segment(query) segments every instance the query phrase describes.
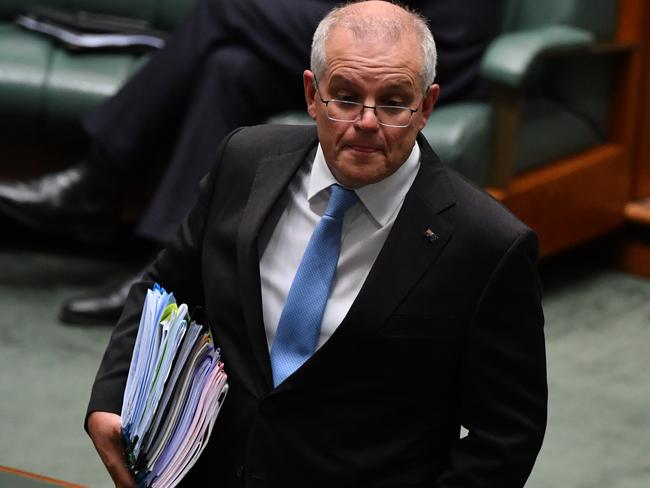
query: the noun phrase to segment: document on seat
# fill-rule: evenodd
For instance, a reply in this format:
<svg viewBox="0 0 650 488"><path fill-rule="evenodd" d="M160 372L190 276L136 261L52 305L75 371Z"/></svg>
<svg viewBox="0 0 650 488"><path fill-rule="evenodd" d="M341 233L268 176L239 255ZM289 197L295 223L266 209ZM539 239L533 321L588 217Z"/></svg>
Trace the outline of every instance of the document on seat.
<svg viewBox="0 0 650 488"><path fill-rule="evenodd" d="M25 29L49 36L61 42L70 49L104 49L121 50L125 49L139 51L164 48L166 35L162 32L149 28L147 23L132 19L86 12L76 12L40 7L32 7L29 12L16 17L15 23Z"/></svg>
<svg viewBox="0 0 650 488"><path fill-rule="evenodd" d="M205 447L228 389L227 376L220 358L220 350L216 348L208 329L190 318L186 304L177 305L175 297L157 284L147 292L126 385L121 415L123 433L125 438L127 463L136 477L138 487L166 488L176 486L196 461Z"/></svg>

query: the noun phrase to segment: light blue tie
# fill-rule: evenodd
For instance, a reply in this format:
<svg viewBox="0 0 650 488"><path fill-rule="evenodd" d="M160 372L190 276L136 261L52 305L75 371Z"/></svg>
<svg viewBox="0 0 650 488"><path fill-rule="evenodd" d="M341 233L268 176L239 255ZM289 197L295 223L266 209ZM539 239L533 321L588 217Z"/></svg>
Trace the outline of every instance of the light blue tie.
<svg viewBox="0 0 650 488"><path fill-rule="evenodd" d="M296 370L314 353L319 339L321 323L340 253L342 226L344 214L357 200L356 194L335 184L331 186L330 198L325 213L314 230L301 261L289 291L280 319L270 354L273 376L274 386L278 385Z"/></svg>

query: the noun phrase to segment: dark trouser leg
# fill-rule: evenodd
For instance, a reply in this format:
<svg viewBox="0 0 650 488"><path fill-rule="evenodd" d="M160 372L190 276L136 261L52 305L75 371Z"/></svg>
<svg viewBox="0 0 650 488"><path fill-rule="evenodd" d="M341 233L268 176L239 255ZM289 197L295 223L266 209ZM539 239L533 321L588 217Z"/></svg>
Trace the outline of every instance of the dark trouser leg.
<svg viewBox="0 0 650 488"><path fill-rule="evenodd" d="M112 170L125 172L160 142L174 137L179 132L176 148L158 189L140 224L139 234L161 242L176 229L186 211L193 205L199 181L213 161L213 155L222 137L237 126L261 121L272 112L302 104L301 72L308 64L311 35L318 21L331 6L328 2L284 0L201 0L195 11L173 36L165 49L157 54L116 96L86 118L84 125L96 148L114 162ZM62 317L70 321L86 323L114 318L121 308L123 283L112 291L69 301L63 306Z"/></svg>
<svg viewBox="0 0 650 488"><path fill-rule="evenodd" d="M202 72L204 60L213 50L234 45L244 46L288 71L298 73L308 65L311 36L318 21L335 2L308 0L200 0L193 11L174 33L165 48L159 52L114 96L83 120L83 125L91 140L97 146L124 171L148 153L161 140L173 138Z"/></svg>
<svg viewBox="0 0 650 488"><path fill-rule="evenodd" d="M137 230L139 235L162 243L175 232L185 214L194 204L199 182L214 162L215 153L222 138L236 127L258 123L272 113L287 109L304 107L301 75L297 73L288 73L280 66L264 59L247 48L239 46L225 46L215 50L207 59L186 113L174 152L148 208L142 218Z"/></svg>

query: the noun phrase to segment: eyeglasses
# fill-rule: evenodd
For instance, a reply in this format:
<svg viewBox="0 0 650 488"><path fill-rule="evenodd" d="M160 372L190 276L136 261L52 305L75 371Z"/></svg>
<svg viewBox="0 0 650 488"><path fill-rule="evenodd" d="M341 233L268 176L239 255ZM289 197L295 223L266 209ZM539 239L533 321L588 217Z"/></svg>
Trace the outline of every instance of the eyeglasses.
<svg viewBox="0 0 650 488"><path fill-rule="evenodd" d="M342 122L355 122L361 118L364 109L372 109L380 125L388 127L401 128L407 127L411 124L412 116L420 109L412 109L409 107L390 105L381 105L369 106L361 103L335 99L323 100L318 86L318 82L315 77L317 94L324 105L325 103L327 116L330 120Z"/></svg>

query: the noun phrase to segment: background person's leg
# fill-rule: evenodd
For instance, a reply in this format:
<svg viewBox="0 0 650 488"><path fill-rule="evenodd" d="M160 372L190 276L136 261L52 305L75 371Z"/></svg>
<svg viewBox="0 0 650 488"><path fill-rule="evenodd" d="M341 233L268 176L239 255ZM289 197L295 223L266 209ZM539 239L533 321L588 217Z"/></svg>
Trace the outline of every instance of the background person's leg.
<svg viewBox="0 0 650 488"><path fill-rule="evenodd" d="M302 78L296 73L288 73L284 69L247 48L239 45L231 45L218 48L207 58L190 102L171 158L165 169L154 195L136 230L137 235L162 243L166 242L176 231L185 215L195 203L200 181L215 161L216 152L222 139L236 127L259 123L272 113L293 108L304 111L304 98L302 92Z"/></svg>
<svg viewBox="0 0 650 488"><path fill-rule="evenodd" d="M178 131L187 131L180 123L186 119L185 113L203 76L206 57L225 47L240 46L279 67L281 72L299 73L308 66L312 33L319 20L337 2L309 0L200 0L188 17L173 34L164 49L154 55L152 59L122 87L118 93L84 119L83 125L93 144L98 145L112 160L126 171L134 164L150 156L151 148L157 146L161 140L174 140ZM237 89L237 80L232 79L235 84L229 91ZM230 130L237 126L230 124Z"/></svg>

